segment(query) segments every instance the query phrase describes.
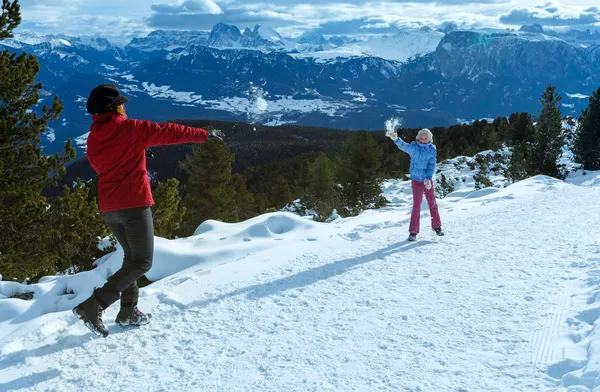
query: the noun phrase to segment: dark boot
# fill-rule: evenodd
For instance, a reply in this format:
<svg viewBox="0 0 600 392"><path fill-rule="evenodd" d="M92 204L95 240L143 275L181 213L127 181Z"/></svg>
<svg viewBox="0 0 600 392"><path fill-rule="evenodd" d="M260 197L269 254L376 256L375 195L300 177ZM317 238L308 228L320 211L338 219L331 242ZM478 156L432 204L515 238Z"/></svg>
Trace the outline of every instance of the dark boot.
<svg viewBox="0 0 600 392"><path fill-rule="evenodd" d="M441 228L435 228L437 229L433 229L438 236L443 236L445 234Z"/></svg>
<svg viewBox="0 0 600 392"><path fill-rule="evenodd" d="M139 326L148 324L150 322L151 316L150 314L146 314L142 312L135 306L133 307L124 308L122 307L117 316L115 322L119 325L123 327L128 326Z"/></svg>
<svg viewBox="0 0 600 392"><path fill-rule="evenodd" d="M84 323L94 334L105 337L109 335L109 332L104 325L101 317L104 308L100 303L95 292L89 298L77 306L72 310L75 315L79 317Z"/></svg>
<svg viewBox="0 0 600 392"><path fill-rule="evenodd" d="M410 233L408 239L408 241L416 241L417 234L415 233Z"/></svg>

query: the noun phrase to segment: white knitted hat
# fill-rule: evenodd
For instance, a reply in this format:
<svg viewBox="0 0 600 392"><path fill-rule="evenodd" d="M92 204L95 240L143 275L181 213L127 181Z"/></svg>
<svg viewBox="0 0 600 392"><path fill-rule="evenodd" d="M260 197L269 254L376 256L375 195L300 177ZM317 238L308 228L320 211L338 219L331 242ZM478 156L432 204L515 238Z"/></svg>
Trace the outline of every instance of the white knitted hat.
<svg viewBox="0 0 600 392"><path fill-rule="evenodd" d="M427 134L429 141L429 142L433 142L433 136L432 132L428 129L426 128L424 128L420 130L417 135L416 138L418 140L420 135L423 134Z"/></svg>

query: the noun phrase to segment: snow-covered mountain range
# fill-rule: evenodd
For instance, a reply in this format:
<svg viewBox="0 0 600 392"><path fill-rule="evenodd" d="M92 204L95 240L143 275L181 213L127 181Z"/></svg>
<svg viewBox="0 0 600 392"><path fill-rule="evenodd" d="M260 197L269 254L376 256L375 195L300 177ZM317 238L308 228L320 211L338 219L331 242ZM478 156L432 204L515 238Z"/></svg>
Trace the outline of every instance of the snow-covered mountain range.
<svg viewBox="0 0 600 392"><path fill-rule="evenodd" d="M102 37L43 36L23 30L0 44L12 51L34 53L42 66L37 79L45 84L45 100L57 94L65 106L62 121L50 125L44 145L48 153L60 150L68 137L84 143L90 120L85 111L85 101L91 88L100 83L113 82L132 98L127 110L131 116L159 121L188 118L205 118L273 124L292 123L350 129L379 129L387 117L401 116L406 126L450 125L462 121L508 115L518 111L538 112L538 99L547 84L554 84L563 98L564 113L576 116L587 106L587 98L600 84L600 33L544 31L541 26L526 26L518 31L467 31L450 24L436 30L429 28L407 29L393 35L360 37L336 36L325 37L314 30L294 38L283 37L274 30L260 26L242 31L234 26L218 23L210 32L190 31L154 31L146 37L133 39L126 46L115 46Z"/></svg>

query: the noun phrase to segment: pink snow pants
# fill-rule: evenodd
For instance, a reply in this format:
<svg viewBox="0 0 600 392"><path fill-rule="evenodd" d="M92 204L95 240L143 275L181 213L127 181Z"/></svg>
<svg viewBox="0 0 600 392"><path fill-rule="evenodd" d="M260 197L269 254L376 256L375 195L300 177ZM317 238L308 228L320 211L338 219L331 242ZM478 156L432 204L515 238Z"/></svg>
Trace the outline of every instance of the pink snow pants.
<svg viewBox="0 0 600 392"><path fill-rule="evenodd" d="M425 187L424 182L420 181L412 180L413 204L409 229L409 233L419 233L420 225L420 212L424 192L430 210L432 229L441 228L442 224L437 205L434 188L434 182L432 181L432 187L428 191Z"/></svg>

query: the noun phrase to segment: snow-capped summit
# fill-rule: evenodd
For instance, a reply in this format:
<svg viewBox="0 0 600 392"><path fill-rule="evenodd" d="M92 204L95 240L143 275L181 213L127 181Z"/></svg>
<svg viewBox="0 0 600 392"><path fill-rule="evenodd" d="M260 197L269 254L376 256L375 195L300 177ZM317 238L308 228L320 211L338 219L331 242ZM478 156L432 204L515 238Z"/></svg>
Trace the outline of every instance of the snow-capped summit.
<svg viewBox="0 0 600 392"><path fill-rule="evenodd" d="M14 32L14 38L3 40L1 44L16 48L23 48L27 46L35 46L47 49L55 49L76 48L85 50L100 51L104 51L114 47L106 38L98 36L92 36L86 35L74 37L61 34L55 35L50 34L46 35L40 34L27 30Z"/></svg>
<svg viewBox="0 0 600 392"><path fill-rule="evenodd" d="M46 43L49 43L51 47L55 48L58 47L72 47L73 45L67 40L63 38L52 38Z"/></svg>
<svg viewBox="0 0 600 392"><path fill-rule="evenodd" d="M242 35L239 29L235 26L230 25L223 23L217 23L213 28L208 38L208 45L214 47L235 47L240 46L240 39Z"/></svg>
<svg viewBox="0 0 600 392"><path fill-rule="evenodd" d="M531 25L524 25L518 30L520 31L532 33L544 33L544 31L543 27L539 24L533 24Z"/></svg>
<svg viewBox="0 0 600 392"><path fill-rule="evenodd" d="M270 50L293 49L293 43L289 40L284 38L273 29L259 25L255 25L253 29L247 28L242 32L235 26L222 23L218 23L213 28L208 39L207 45L216 48L240 48L264 50Z"/></svg>
<svg viewBox="0 0 600 392"><path fill-rule="evenodd" d="M253 30L246 28L241 36L240 41L241 46L247 48L271 48L276 49L285 47L284 39L275 30L265 27L255 25Z"/></svg>
<svg viewBox="0 0 600 392"><path fill-rule="evenodd" d="M454 23L450 22L443 22L439 27L439 31L446 33L450 33L450 32L458 30L458 26Z"/></svg>
<svg viewBox="0 0 600 392"><path fill-rule="evenodd" d="M252 33L257 35L266 40L278 43L282 42L283 39L281 35L276 31L268 27L257 25L256 24L252 32Z"/></svg>
<svg viewBox="0 0 600 392"><path fill-rule="evenodd" d="M313 57L323 61L340 57L361 57L365 56L376 57L403 62L407 61L409 58L421 56L435 51L436 48L443 37L444 33L427 28L418 30L411 29L402 31L396 34L379 37L375 37L368 40L344 44L330 49L317 52L307 53L302 53L297 57ZM309 36L305 38L314 38L314 36Z"/></svg>
<svg viewBox="0 0 600 392"><path fill-rule="evenodd" d="M86 36L79 37L70 37L69 41L73 46L77 46L90 48L99 51L104 51L109 49L113 47L113 46L107 39L102 37Z"/></svg>
<svg viewBox="0 0 600 392"><path fill-rule="evenodd" d="M308 32L304 32L301 36L297 38L297 42L300 44L304 44L321 45L327 44L328 42L320 33L313 31L306 31Z"/></svg>
<svg viewBox="0 0 600 392"><path fill-rule="evenodd" d="M44 35L29 31L20 31L13 33L14 37L9 39L3 40L2 44L10 47L19 48L23 48L28 46L41 45L51 48L60 47L71 47L72 45L69 39L63 36L53 35Z"/></svg>
<svg viewBox="0 0 600 392"><path fill-rule="evenodd" d="M23 44L29 45L33 45L41 43L47 41L47 36L42 35L30 30L22 30L18 29L13 32L13 38L2 41L5 44L9 42L17 42Z"/></svg>
<svg viewBox="0 0 600 392"><path fill-rule="evenodd" d="M143 51L166 50L171 50L188 46L189 45L207 45L209 33L202 31L186 31L164 30L155 30L146 37L140 38L134 38L127 46Z"/></svg>

